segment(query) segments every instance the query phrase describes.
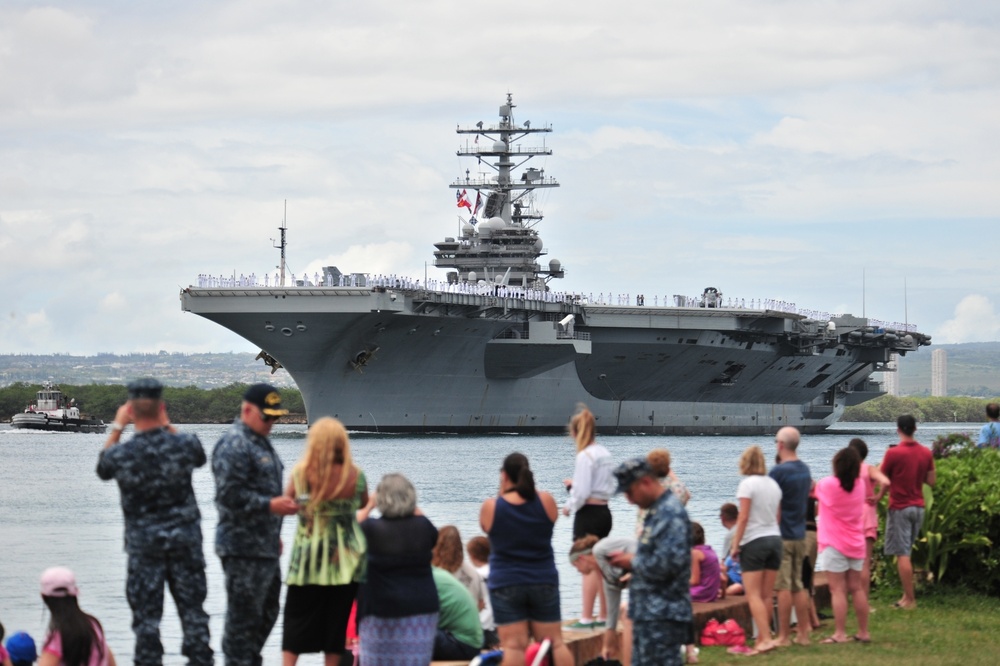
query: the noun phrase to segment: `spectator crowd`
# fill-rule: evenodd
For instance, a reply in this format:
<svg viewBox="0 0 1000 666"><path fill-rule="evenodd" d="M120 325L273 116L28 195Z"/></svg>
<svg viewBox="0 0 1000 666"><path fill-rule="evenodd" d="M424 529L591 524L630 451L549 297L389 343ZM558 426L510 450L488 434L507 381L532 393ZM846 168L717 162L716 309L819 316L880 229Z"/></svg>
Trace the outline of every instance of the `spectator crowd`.
<svg viewBox="0 0 1000 666"><path fill-rule="evenodd" d="M283 611L281 648L284 666L294 666L301 654L322 653L326 666L342 664L427 666L433 659L568 666L574 663L562 631L603 629L603 658L639 665L694 663L698 660L691 604L745 594L757 632L753 646L733 646L729 651L751 657L793 644L809 645L819 620L812 598L814 569L827 572L835 629L821 643L870 642L868 596L871 559L878 529L876 504L889 493L884 553L896 558L903 593L895 608L916 608L910 553L923 521L923 485L936 481L932 452L915 440L916 421L906 414L896 421L900 440L878 465L868 464L866 442L856 438L832 457L829 474L817 479L798 455L802 437L794 427L780 428L774 439L774 463L768 471L763 448L750 445L740 457L736 502L720 506L719 517L725 536L721 553L706 544L706 527L690 520L685 508L692 491L672 470L669 450L655 449L643 457L619 461L597 440L594 415L582 405L567 426L577 448L572 477L565 480L568 498L561 508L551 493L537 487L529 459L519 452L507 455L499 472L499 492L481 503L479 521L483 533L464 541L455 525L434 526L418 507L416 487L401 473L386 474L372 491L364 472L353 460L348 432L336 418L318 418L309 429L303 454L288 472L268 437L276 420L287 413L274 386L256 383L245 392L238 416L208 454L196 436L179 432L170 422L157 379L141 379L128 384L128 401L118 409L96 469L101 479L116 481L120 492L128 565L125 595L132 613L136 664L162 664L164 650L158 633L166 588L173 597L183 627L182 655L194 666L214 664L204 603L207 593L200 515L191 480L194 469L211 464L218 515L214 544L224 572L227 606L221 646L227 666L262 665L262 648ZM42 600L50 615L49 630L39 645L21 631L0 645L0 664L115 666L100 620L81 610L75 572L59 566L46 569L40 579ZM581 576L582 607L577 621L565 622L552 538L559 515L572 516L574 541L567 556ZM636 530L629 537L612 536L611 498L619 492L637 507ZM283 545L279 532L284 516L296 521L294 541ZM847 632L848 605L853 606L857 631ZM288 571L280 571L281 549L290 548ZM123 441L123 431L131 424L134 434ZM772 598L777 611L772 632Z"/></svg>

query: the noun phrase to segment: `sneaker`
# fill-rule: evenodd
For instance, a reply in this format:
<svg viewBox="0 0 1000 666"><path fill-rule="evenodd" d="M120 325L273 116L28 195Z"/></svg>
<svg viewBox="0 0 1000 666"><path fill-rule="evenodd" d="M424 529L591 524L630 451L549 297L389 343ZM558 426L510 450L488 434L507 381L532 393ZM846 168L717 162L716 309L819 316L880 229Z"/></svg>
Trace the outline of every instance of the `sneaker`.
<svg viewBox="0 0 1000 666"><path fill-rule="evenodd" d="M595 621L586 622L579 620L566 626L563 628L571 630L592 630L596 628L597 624Z"/></svg>
<svg viewBox="0 0 1000 666"><path fill-rule="evenodd" d="M604 628L606 625L606 621L596 620L593 624L594 628Z"/></svg>

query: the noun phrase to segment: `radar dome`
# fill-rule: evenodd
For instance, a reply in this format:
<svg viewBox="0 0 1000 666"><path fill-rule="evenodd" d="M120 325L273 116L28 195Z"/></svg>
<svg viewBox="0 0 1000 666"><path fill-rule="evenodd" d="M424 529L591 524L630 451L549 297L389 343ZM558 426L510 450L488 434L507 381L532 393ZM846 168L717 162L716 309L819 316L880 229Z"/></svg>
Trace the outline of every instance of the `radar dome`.
<svg viewBox="0 0 1000 666"><path fill-rule="evenodd" d="M502 141L496 141L493 146L494 152L504 152L506 149L506 144Z"/></svg>
<svg viewBox="0 0 1000 666"><path fill-rule="evenodd" d="M475 271L469 271L467 280L470 282L475 283L477 280L477 275Z"/></svg>
<svg viewBox="0 0 1000 666"><path fill-rule="evenodd" d="M536 238L535 242L534 242L533 246L536 251L540 252L542 251L544 246L543 242L541 238Z"/></svg>
<svg viewBox="0 0 1000 666"><path fill-rule="evenodd" d="M505 224L504 220L500 217L490 217L484 224L488 225L492 229L501 230L505 228Z"/></svg>
<svg viewBox="0 0 1000 666"><path fill-rule="evenodd" d="M550 271L555 272L559 272L561 269L561 262L557 259L552 259L549 263L549 267Z"/></svg>
<svg viewBox="0 0 1000 666"><path fill-rule="evenodd" d="M480 238L485 239L489 239L492 235L492 227L486 222L484 222L479 225L478 233Z"/></svg>
<svg viewBox="0 0 1000 666"><path fill-rule="evenodd" d="M462 227L462 232L463 236L470 237L475 234L475 227L469 223L465 223Z"/></svg>

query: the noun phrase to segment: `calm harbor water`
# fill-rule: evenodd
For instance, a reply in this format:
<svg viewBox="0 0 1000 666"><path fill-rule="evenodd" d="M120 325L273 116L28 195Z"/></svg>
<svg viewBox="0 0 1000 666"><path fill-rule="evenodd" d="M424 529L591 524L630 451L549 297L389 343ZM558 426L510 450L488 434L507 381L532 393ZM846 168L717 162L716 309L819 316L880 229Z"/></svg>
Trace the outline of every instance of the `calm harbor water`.
<svg viewBox="0 0 1000 666"><path fill-rule="evenodd" d="M132 653L131 617L124 593L126 559L122 547L123 524L117 484L101 482L94 471L105 436L17 431L0 425L0 451L4 471L0 489L0 528L4 537L4 553L0 560L0 619L9 634L22 629L41 641L47 621L38 591L38 578L44 567L64 565L76 571L83 608L100 619L120 663L129 663ZM355 461L366 471L372 489L384 473L399 471L407 475L417 487L420 506L436 525L456 524L465 540L480 533L477 514L482 501L497 492L499 467L506 454L517 450L529 456L539 488L551 491L560 503L567 498L561 481L572 475L574 448L568 436L398 436L359 434L351 438ZM719 549L724 535L717 514L720 504L733 500L739 478L737 460L744 447L757 443L771 460L775 449L770 437L692 436L604 436L599 439L619 461L662 446L671 450L674 470L693 492L688 514L704 526L710 544ZM799 451L817 479L829 474L831 456L853 436L863 436L870 448L869 462L878 462L886 448L897 441L891 424L848 424L826 434L805 437ZM195 490L201 507L209 591L206 607L211 616L212 644L218 653L225 608L225 592L221 567L212 547L217 514L213 503L214 483L208 464L194 475ZM565 558L571 541L572 520L560 516L553 539L560 571L564 619L579 615L579 576ZM287 471L302 454L306 426L280 424L272 436ZM179 622L168 594L161 630L168 664L181 664ZM635 528L635 510L620 496L611 501L615 534L628 535ZM916 437L928 445L939 433L977 431L980 424L921 424ZM227 425L192 425L181 429L198 434L210 456L212 447ZM281 619L265 648L265 664L280 664ZM294 520L284 520L283 535L286 545L292 539ZM308 655L299 662L306 665L323 663L319 655Z"/></svg>

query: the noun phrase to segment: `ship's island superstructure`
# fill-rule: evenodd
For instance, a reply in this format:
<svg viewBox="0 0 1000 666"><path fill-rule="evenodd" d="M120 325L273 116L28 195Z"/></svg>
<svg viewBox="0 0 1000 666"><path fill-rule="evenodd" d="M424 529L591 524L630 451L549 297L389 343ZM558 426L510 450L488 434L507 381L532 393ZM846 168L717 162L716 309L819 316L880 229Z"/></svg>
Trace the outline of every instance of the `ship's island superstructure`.
<svg viewBox="0 0 1000 666"><path fill-rule="evenodd" d="M544 170L526 166L534 157L551 155L549 148L524 145L533 135L551 132L551 127L516 123L509 94L496 124L457 128L466 140L457 155L475 159L486 172L458 179L450 185L468 216L458 234L435 244L434 266L452 269L445 280L417 280L325 269L322 277L285 282L284 266L276 279L203 277L180 293L182 308L212 320L259 346L265 363L288 370L302 392L309 420L333 415L354 431L487 433L563 431L578 402L587 404L603 433L761 434L789 424L809 433L826 429L848 407L882 394L870 374L886 370L890 359L930 344L930 338L907 325L891 325L850 315L800 314L777 304L726 301L713 287L697 298L675 297L641 305L554 290L551 281L566 275L560 261L538 262L546 252L536 228L542 217L534 191L559 186Z"/></svg>

